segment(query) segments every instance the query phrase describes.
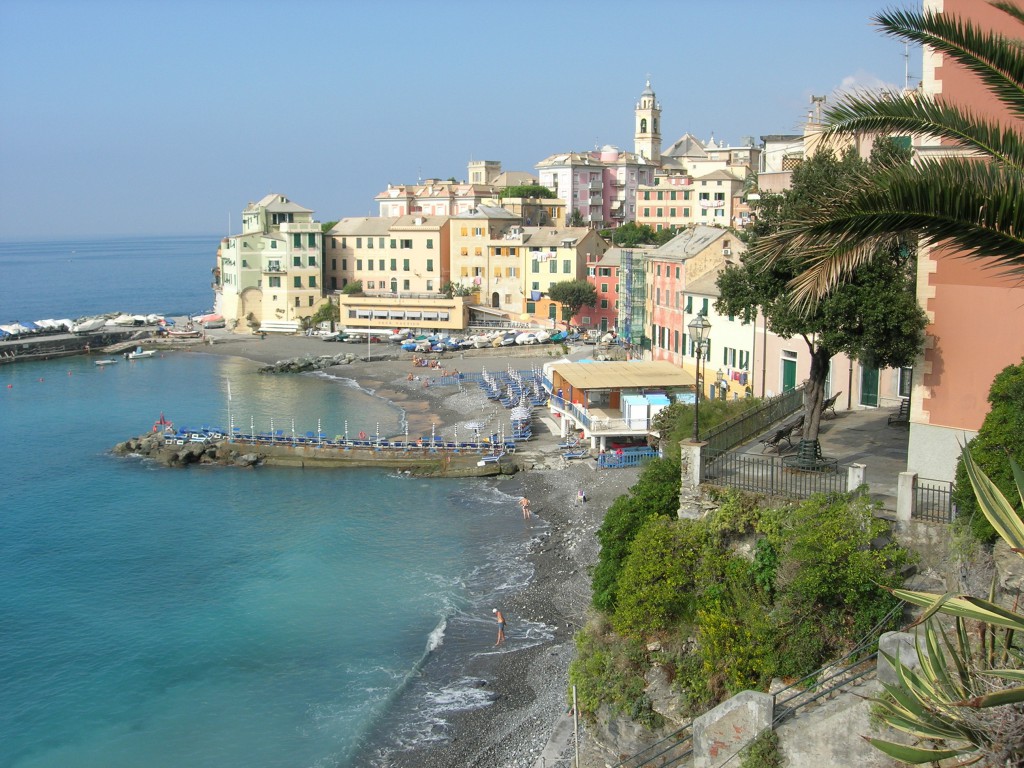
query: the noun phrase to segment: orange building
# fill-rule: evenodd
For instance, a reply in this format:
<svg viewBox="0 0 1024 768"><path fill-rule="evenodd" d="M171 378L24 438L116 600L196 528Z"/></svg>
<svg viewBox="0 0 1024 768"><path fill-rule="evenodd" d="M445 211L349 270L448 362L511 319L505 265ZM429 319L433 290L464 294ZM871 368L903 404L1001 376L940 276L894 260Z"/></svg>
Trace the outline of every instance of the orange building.
<svg viewBox="0 0 1024 768"><path fill-rule="evenodd" d="M929 316L926 347L915 369L912 397L908 470L930 478L952 480L961 444L974 437L989 409L987 395L994 376L1009 364L1019 364L1024 354L1024 289L1013 278L1001 277L982 260L961 258L951 248L921 247L918 264L918 299ZM922 87L926 95L966 107L977 115L995 118L1024 131L1024 125L991 96L975 75L939 54L925 49ZM1005 29L1007 17L984 0L925 0L923 8L965 18L987 30ZM935 157L955 153L957 148L923 137L915 137L915 150L920 157Z"/></svg>

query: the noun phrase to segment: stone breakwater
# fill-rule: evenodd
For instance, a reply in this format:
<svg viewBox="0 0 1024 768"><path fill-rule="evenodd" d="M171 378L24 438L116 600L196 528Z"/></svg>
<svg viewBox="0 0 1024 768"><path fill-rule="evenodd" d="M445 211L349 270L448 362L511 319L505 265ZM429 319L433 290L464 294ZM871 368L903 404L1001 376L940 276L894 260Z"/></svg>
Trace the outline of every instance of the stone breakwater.
<svg viewBox="0 0 1024 768"><path fill-rule="evenodd" d="M506 455L497 460L482 461L483 455L474 452L434 451L411 446L408 450L377 450L371 447L343 447L336 445L271 445L232 441L225 438L179 444L159 433L138 436L117 444L112 453L121 456L139 456L169 467L184 467L192 465L213 465L243 467L284 466L313 468L370 467L399 470L419 477L484 477L515 474L520 468L513 456Z"/></svg>

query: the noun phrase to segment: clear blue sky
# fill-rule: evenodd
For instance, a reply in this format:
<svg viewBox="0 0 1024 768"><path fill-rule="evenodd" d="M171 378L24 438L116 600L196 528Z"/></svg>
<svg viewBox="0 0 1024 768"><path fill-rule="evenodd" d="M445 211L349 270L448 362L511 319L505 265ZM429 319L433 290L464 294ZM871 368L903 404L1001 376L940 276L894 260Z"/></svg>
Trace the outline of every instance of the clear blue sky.
<svg viewBox="0 0 1024 768"><path fill-rule="evenodd" d="M0 4L0 239L132 234L223 234L239 225L241 208L270 192L284 193L323 220L377 214L372 198L389 183L414 183L420 177L465 178L469 159L500 160L504 169L535 172L534 165L551 154L609 144L632 151L633 109L648 74L661 104L664 145L687 133L735 142L743 136L798 132L812 94L830 94L845 83L903 85L903 45L880 34L869 21L889 0L753 0L614 2L603 0L524 0L506 5L465 0L314 1L214 0L3 0ZM911 53L913 85L920 77L920 54Z"/></svg>

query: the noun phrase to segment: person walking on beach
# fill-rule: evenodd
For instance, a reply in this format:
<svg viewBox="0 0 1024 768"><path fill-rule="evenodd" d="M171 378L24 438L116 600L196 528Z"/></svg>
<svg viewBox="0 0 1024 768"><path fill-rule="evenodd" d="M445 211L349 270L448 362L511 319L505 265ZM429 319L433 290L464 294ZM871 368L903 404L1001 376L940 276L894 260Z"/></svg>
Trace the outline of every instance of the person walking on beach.
<svg viewBox="0 0 1024 768"><path fill-rule="evenodd" d="M502 613L497 608L493 608L492 612L498 624L497 640L494 646L499 646L505 642L505 620Z"/></svg>
<svg viewBox="0 0 1024 768"><path fill-rule="evenodd" d="M582 488L578 490L577 498L577 502L582 506L586 501L586 496L585 492Z"/></svg>
<svg viewBox="0 0 1024 768"><path fill-rule="evenodd" d="M524 497L520 498L520 503L522 510L524 519L528 519L531 517L530 502L528 498Z"/></svg>

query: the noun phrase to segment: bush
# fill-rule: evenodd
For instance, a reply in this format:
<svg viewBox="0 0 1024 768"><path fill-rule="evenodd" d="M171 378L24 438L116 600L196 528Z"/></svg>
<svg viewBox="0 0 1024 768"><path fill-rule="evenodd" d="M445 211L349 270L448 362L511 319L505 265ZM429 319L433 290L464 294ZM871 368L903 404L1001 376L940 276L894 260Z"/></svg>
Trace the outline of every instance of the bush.
<svg viewBox="0 0 1024 768"><path fill-rule="evenodd" d="M738 768L783 768L784 764L777 733L769 728L759 734L741 753L741 761Z"/></svg>
<svg viewBox="0 0 1024 768"><path fill-rule="evenodd" d="M660 411L652 421L652 430L658 432L661 441L667 448L672 445L672 451L682 441L692 439L693 431L694 405L675 402ZM708 400L702 398L700 405L699 420L699 430L702 435L710 429L744 412L761 404L762 400L754 398L747 398L739 400L726 400L722 399Z"/></svg>
<svg viewBox="0 0 1024 768"><path fill-rule="evenodd" d="M575 635L576 655L569 667L569 683L576 686L577 706L582 714L593 716L602 704L606 704L619 713L629 715L647 710L649 714L643 715L650 723L650 702L645 693L644 671L648 665L644 647L637 642L610 634L600 624L591 624Z"/></svg>
<svg viewBox="0 0 1024 768"><path fill-rule="evenodd" d="M655 459L646 465L628 495L621 496L611 505L597 534L601 547L592 582L593 602L595 607L610 614L614 609L617 596L619 575L631 542L646 521L655 516L674 516L679 509L680 467L678 458L670 459Z"/></svg>
<svg viewBox="0 0 1024 768"><path fill-rule="evenodd" d="M1009 456L1024 466L1024 359L1020 365L1007 366L993 380L988 397L991 407L977 435L967 447L978 466L995 484L1021 515L1020 499L1010 466ZM971 533L981 541L993 542L997 534L983 514L981 514L961 457L958 461L953 499L957 507L958 516L969 519Z"/></svg>

